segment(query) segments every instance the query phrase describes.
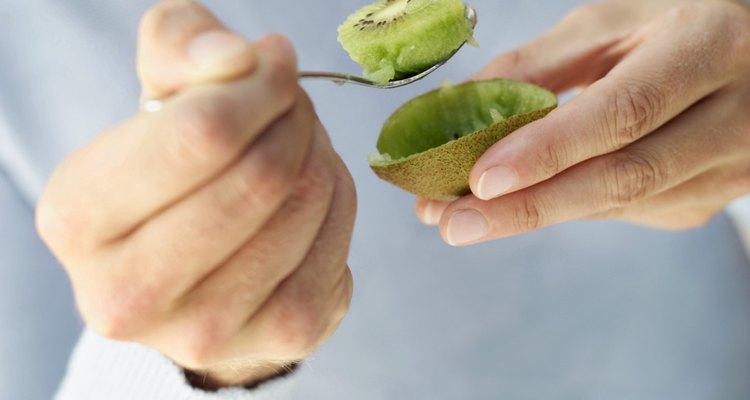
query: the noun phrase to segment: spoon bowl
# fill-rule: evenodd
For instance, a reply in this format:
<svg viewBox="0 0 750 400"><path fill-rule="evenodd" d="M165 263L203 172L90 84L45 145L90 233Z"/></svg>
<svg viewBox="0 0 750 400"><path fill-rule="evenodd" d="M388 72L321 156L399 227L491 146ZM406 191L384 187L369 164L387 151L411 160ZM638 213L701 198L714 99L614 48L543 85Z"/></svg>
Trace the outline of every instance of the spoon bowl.
<svg viewBox="0 0 750 400"><path fill-rule="evenodd" d="M353 75L333 72L309 71L304 71L299 73L299 79L319 79L332 81L339 84L351 83L374 88L387 89L396 88L410 84L422 79L436 70L443 65L459 51L466 43L465 41L445 58L429 68L417 74L407 77L382 83L378 83L362 77ZM466 4L466 18L470 20L472 24L472 29L476 27L478 19L475 9Z"/></svg>

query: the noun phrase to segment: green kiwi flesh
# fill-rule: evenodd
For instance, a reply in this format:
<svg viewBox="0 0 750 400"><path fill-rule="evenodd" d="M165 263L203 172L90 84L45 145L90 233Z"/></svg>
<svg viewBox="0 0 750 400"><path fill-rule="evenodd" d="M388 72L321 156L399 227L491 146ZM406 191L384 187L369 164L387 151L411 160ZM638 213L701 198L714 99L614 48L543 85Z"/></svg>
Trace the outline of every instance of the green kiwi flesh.
<svg viewBox="0 0 750 400"><path fill-rule="evenodd" d="M380 0L355 12L338 28L338 40L353 60L362 66L365 77L378 83L382 83L414 75L423 71L443 60L464 43L472 38L473 32L472 23L466 17L464 3L460 0Z"/></svg>
<svg viewBox="0 0 750 400"><path fill-rule="evenodd" d="M446 85L407 102L392 114L383 127L377 143L378 154L370 156L370 166L379 177L409 192L429 199L451 201L470 192L468 181L470 170L482 154L496 142L524 125L543 117L557 106L557 99L554 93L528 83L508 80L489 80L465 83L455 86Z"/></svg>

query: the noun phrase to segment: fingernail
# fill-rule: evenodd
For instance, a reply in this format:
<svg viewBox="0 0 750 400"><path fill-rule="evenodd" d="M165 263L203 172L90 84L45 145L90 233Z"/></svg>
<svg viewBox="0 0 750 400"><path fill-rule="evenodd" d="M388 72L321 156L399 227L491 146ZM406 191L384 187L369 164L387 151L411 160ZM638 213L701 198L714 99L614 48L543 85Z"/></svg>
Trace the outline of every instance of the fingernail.
<svg viewBox="0 0 750 400"><path fill-rule="evenodd" d="M439 223L446 206L441 203L437 203L432 201L428 201L425 206L422 216L422 222L427 225L432 226L437 226Z"/></svg>
<svg viewBox="0 0 750 400"><path fill-rule="evenodd" d="M475 210L463 210L454 213L449 220L447 228L447 240L450 245L455 246L459 246L476 242L484 238L488 232L488 223L484 216L479 212Z"/></svg>
<svg viewBox="0 0 750 400"><path fill-rule="evenodd" d="M249 45L245 40L234 34L223 30L212 30L200 35L191 42L188 48L188 55L192 62L201 68L208 69L229 62L237 58L249 49Z"/></svg>
<svg viewBox="0 0 750 400"><path fill-rule="evenodd" d="M477 197L483 200L490 200L508 192L517 184L518 178L516 172L509 168L504 166L496 166L485 171L480 177L477 186Z"/></svg>

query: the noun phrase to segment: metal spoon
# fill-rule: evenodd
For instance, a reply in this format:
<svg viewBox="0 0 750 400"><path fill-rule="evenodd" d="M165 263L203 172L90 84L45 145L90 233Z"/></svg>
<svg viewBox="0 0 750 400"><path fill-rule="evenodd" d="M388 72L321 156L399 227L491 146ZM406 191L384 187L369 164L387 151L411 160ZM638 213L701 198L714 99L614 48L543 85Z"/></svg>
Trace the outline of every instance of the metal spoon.
<svg viewBox="0 0 750 400"><path fill-rule="evenodd" d="M424 78L444 64L464 46L465 42L444 59L427 69L417 74L401 79L389 81L385 83L377 83L362 77L346 74L331 72L305 71L299 73L299 79L320 79L329 80L338 84L351 83L369 87L385 89L395 88L410 84ZM472 30L476 25L478 20L476 11L472 7L466 4L466 18L470 20L472 24Z"/></svg>

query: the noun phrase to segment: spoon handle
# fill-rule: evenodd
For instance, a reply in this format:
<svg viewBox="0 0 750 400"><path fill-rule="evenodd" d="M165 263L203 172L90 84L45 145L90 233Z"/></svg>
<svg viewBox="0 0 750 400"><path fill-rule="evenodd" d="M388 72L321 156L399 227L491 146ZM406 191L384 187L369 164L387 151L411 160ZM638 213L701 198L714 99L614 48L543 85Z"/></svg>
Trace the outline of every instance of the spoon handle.
<svg viewBox="0 0 750 400"><path fill-rule="evenodd" d="M373 87L380 86L375 83L364 78L352 75L340 73L316 71L303 71L298 74L300 79L319 79L332 81L337 84L352 83L359 84L364 86Z"/></svg>

